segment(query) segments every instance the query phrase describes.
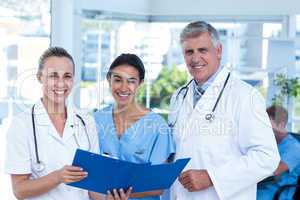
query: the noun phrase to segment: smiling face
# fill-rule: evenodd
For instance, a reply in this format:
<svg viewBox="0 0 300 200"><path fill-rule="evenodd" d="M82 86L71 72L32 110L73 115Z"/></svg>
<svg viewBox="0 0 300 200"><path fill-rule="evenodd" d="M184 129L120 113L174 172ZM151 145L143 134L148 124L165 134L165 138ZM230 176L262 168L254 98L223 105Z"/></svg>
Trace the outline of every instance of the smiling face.
<svg viewBox="0 0 300 200"><path fill-rule="evenodd" d="M222 51L222 47L220 43L214 46L212 42L211 37L208 32L205 32L196 37L186 38L182 43L182 48L184 56L185 61L188 68L189 72L199 84L203 84L218 70L220 63Z"/></svg>
<svg viewBox="0 0 300 200"><path fill-rule="evenodd" d="M42 85L43 96L43 100L56 104L61 105L65 105L65 101L70 93L73 86L74 68L72 61L66 57L61 57L51 56L45 60L42 70L38 74L38 79Z"/></svg>
<svg viewBox="0 0 300 200"><path fill-rule="evenodd" d="M116 102L119 108L120 107L124 107L134 103L135 96L138 89L141 83L138 70L133 67L129 65L122 65L115 67L111 72L111 74L108 80L110 85L112 95Z"/></svg>

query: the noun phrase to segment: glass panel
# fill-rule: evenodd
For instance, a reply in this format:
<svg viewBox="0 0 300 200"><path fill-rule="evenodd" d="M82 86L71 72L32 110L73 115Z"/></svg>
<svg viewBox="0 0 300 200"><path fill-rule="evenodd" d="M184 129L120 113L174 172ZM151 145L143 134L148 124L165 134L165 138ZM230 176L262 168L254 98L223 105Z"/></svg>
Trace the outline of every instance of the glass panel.
<svg viewBox="0 0 300 200"><path fill-rule="evenodd" d="M39 84L35 79L38 59L41 54L50 45L50 0L1 0L0 3L0 85L0 161L0 189L1 199L15 199L11 187L10 177L4 174L2 162L4 163L5 134L10 121L7 118L28 103L36 99L39 95Z"/></svg>
<svg viewBox="0 0 300 200"><path fill-rule="evenodd" d="M300 36L300 14L296 16L296 31L298 36Z"/></svg>
<svg viewBox="0 0 300 200"><path fill-rule="evenodd" d="M293 128L293 132L296 133L300 134L300 120L297 121L292 124L294 124Z"/></svg>
<svg viewBox="0 0 300 200"><path fill-rule="evenodd" d="M300 96L298 96L295 100L294 110L295 112L295 116L296 116L300 117Z"/></svg>
<svg viewBox="0 0 300 200"><path fill-rule="evenodd" d="M2 0L0 4L0 10L1 14L0 19L0 35L1 39L0 48L0 63L1 67L0 88L0 98L2 102L11 97L17 100L28 101L35 100L39 95L39 85L35 79L38 59L41 54L50 44L50 0L27 1L23 0L19 1L14 1Z"/></svg>
<svg viewBox="0 0 300 200"><path fill-rule="evenodd" d="M97 108L101 105L113 102L106 79L106 74L113 59L122 53L134 53L141 57L144 63L146 70L145 82L140 91L137 99L143 104L153 108L158 107L166 108L170 97L170 92L163 94L163 106L160 106L154 96L150 99L150 95L157 95L159 90L154 87L158 77L163 73L162 69L166 68L165 71L172 72L172 66L182 65L183 61L179 44L177 40L180 31L184 24L172 23L168 25L164 23L148 23L128 21L99 21L87 19L82 21L83 63L81 90L81 107ZM185 79L179 85L183 84L187 78L185 74Z"/></svg>
<svg viewBox="0 0 300 200"><path fill-rule="evenodd" d="M176 86L184 82L188 79L179 41L179 34L186 23L177 23L173 22L163 23L150 23L129 21L99 20L85 18L82 22L83 64L81 90L81 107L90 108L99 108L100 105L110 103L113 101L110 95L107 82L105 76L113 59L121 53L135 53L141 57L146 67L146 77L144 86L141 89L138 99L145 105L152 108L159 109L163 112L168 108L168 102L170 95L176 87L172 86L166 93L162 90L168 87L173 80L167 80L165 73L173 73L177 74L176 70L183 71L185 75L182 80L178 77L175 77ZM214 22L213 25L218 29L223 47L223 56L222 63L233 68L234 72L249 83L259 88L262 93L266 96L267 91L266 52L267 45L263 43L263 37L267 38L280 37L282 26L278 23L265 23L261 22L251 23L234 23ZM160 85L163 83L168 85Z"/></svg>

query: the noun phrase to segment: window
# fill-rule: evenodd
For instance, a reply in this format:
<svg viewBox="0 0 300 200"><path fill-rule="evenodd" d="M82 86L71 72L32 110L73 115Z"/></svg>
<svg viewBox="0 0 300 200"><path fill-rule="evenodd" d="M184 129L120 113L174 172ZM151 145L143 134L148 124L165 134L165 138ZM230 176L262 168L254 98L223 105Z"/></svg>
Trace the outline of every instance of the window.
<svg viewBox="0 0 300 200"><path fill-rule="evenodd" d="M19 1L14 1L2 0L0 4L0 35L1 39L0 48L0 63L1 67L0 82L0 98L3 103L9 98L12 98L16 100L29 101L36 100L39 94L39 88L35 78L37 67L38 59L42 52L50 45L50 0L27 1L23 0Z"/></svg>
<svg viewBox="0 0 300 200"><path fill-rule="evenodd" d="M34 100L36 100L39 95L39 85L35 77L39 55L50 45L50 0L0 0L0 57L0 131L0 163L4 163L5 134L7 125L3 123L8 116L9 113L19 111L22 106ZM0 167L0 189L1 199L15 199L11 187L9 175L4 175L2 167ZM12 97L13 102L9 101ZM13 106L9 106L11 102Z"/></svg>
<svg viewBox="0 0 300 200"><path fill-rule="evenodd" d="M178 66L183 64L183 59L180 47L177 39L180 31L185 24L183 23L173 23L169 24L161 23L151 23L128 21L122 21L100 20L86 19L82 21L83 64L81 88L81 107L97 108L102 104L107 104L113 101L109 91L108 84L106 80L106 74L113 59L122 53L134 53L141 57L144 63L146 70L146 75L144 87L142 87L141 92L139 96L139 100L146 105L153 108L158 106L154 97L149 98L152 92L153 95L155 88L153 84L164 67L169 68L173 66ZM169 98L171 94L167 93L168 97ZM165 103L169 100L165 98ZM167 107L163 106L164 110Z"/></svg>
<svg viewBox="0 0 300 200"><path fill-rule="evenodd" d="M300 36L300 15L299 13L296 17L296 32L297 36Z"/></svg>
<svg viewBox="0 0 300 200"><path fill-rule="evenodd" d="M177 86L184 84L188 78L179 42L179 35L182 29L187 23L165 22L154 22L150 23L141 21L117 20L108 19L104 20L88 16L82 20L83 64L81 90L81 107L90 108L98 108L103 104L107 104L113 101L110 95L108 85L105 77L110 64L115 57L124 52L135 53L141 57L146 67L146 79L138 98L142 102L147 106L153 109L158 109L162 112L167 110L170 96ZM245 22L241 23L235 22L213 22L212 24L218 29L223 47L223 56L222 63L229 66L243 79L252 85L258 87L265 95L267 90L267 85L266 59L267 54L265 50L268 46L264 45L264 39L280 37L282 27L281 23ZM172 71L173 67L185 74L184 77L175 77L175 80L168 80L166 76L177 72ZM160 85L164 82L170 85L168 81L177 82L168 92L164 91L167 85Z"/></svg>
<svg viewBox="0 0 300 200"><path fill-rule="evenodd" d="M294 110L293 123L294 121L293 125L293 129L291 129L295 132L300 133L300 96L298 96L294 101Z"/></svg>

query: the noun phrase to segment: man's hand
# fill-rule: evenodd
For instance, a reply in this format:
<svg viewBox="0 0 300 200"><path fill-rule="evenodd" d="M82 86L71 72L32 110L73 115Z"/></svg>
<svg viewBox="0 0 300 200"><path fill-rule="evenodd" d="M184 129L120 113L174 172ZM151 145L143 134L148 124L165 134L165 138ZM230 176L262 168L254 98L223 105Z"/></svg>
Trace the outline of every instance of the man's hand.
<svg viewBox="0 0 300 200"><path fill-rule="evenodd" d="M206 170L196 170L190 169L192 170L188 170L182 173L179 178L179 182L184 186L182 187L186 188L189 192L193 192L203 190L213 185L208 173Z"/></svg>

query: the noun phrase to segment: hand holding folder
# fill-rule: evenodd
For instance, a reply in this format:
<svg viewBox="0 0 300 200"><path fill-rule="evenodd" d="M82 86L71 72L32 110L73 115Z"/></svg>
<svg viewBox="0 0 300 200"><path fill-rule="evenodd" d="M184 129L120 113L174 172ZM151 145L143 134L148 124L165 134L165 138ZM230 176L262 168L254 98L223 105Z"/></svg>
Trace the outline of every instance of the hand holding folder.
<svg viewBox="0 0 300 200"><path fill-rule="evenodd" d="M133 188L132 192L143 192L155 190L166 189L170 187L176 179L185 166L189 162L190 158L180 159L173 163L156 165L144 164L138 164L106 157L83 150L77 149L72 166L78 166L84 169L84 171L88 172L88 177L78 182L70 183L69 185L96 192L105 194L109 191L120 188L127 189L131 186Z"/></svg>

